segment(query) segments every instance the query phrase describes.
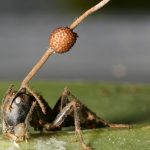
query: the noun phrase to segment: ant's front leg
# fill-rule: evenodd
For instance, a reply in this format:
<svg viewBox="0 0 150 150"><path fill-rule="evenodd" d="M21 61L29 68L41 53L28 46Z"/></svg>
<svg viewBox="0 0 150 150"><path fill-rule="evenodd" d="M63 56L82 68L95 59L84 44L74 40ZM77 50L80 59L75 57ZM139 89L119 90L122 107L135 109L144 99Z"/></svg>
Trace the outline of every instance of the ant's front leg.
<svg viewBox="0 0 150 150"><path fill-rule="evenodd" d="M30 94L34 96L34 97L38 103L43 113L46 114L45 106L44 105L41 101L40 96L33 90L32 90L28 84L23 84L23 86ZM21 89L22 89L22 88L21 87Z"/></svg>

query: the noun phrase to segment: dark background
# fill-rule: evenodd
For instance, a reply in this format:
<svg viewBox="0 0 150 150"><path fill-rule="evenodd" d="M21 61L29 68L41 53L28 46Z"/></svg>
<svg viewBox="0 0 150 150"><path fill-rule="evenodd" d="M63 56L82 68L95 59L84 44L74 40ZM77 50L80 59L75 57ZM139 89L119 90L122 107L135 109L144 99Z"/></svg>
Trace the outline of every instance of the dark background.
<svg viewBox="0 0 150 150"><path fill-rule="evenodd" d="M74 80L88 80L122 82L133 82L150 83L150 1L128 0L111 0L106 6L88 18L74 31L78 33L79 37L75 45L69 53L62 55L55 55L51 57L35 78L35 79ZM96 0L31 0L0 0L0 80L22 80L45 51L48 46L48 38L52 30L60 26L67 26L83 12L100 1Z"/></svg>
<svg viewBox="0 0 150 150"><path fill-rule="evenodd" d="M58 0L53 1L51 0L7 0L3 1L1 0L0 10L5 12L8 11L21 12L25 11L23 12L31 11L29 12L36 11L49 11L58 10L62 11L62 10L66 9L70 12L71 11L83 10L88 8L99 2L98 0ZM105 8L105 11L109 10L113 11L117 11L121 12L124 11L126 12L130 10L131 11L136 11L134 10L141 11L149 12L150 8L150 1L146 0L111 0L110 4Z"/></svg>

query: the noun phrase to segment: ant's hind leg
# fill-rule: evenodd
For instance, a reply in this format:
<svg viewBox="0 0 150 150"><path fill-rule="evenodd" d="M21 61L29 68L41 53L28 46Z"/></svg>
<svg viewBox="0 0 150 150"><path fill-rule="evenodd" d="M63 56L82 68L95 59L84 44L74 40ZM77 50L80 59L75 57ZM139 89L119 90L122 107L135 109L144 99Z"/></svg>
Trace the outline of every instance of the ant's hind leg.
<svg viewBox="0 0 150 150"><path fill-rule="evenodd" d="M113 128L129 128L132 126L125 124L115 124L108 121L96 115L97 114L92 111L78 100L70 91L66 89L65 93L67 93L67 96L70 101L75 100L79 103L77 104L80 104L80 108L79 115L81 116L80 121L81 128L82 127L87 129L94 128L108 127Z"/></svg>

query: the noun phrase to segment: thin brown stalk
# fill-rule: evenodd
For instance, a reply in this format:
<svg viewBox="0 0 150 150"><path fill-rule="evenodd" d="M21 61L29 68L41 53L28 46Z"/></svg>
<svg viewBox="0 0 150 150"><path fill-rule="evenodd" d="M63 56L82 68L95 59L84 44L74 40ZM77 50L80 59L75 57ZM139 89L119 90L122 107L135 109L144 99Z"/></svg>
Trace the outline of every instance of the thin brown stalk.
<svg viewBox="0 0 150 150"><path fill-rule="evenodd" d="M49 47L42 57L41 58L37 63L28 74L24 79L22 82L21 87L22 88L26 88L26 86L33 77L40 69L45 63L48 59L54 52L54 50L53 50Z"/></svg>
<svg viewBox="0 0 150 150"><path fill-rule="evenodd" d="M98 10L108 3L110 0L104 0L100 2L99 3L88 10L84 13L71 24L69 28L73 30L74 29L86 18L91 14Z"/></svg>

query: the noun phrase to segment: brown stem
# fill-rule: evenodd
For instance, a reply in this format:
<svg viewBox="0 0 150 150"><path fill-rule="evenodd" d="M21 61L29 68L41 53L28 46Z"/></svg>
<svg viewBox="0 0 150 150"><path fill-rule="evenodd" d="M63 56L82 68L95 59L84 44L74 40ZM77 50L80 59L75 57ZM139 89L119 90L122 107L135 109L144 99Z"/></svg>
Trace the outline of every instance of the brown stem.
<svg viewBox="0 0 150 150"><path fill-rule="evenodd" d="M73 30L75 28L87 17L94 12L101 8L109 2L111 0L103 0L96 5L91 8L84 13L71 24L69 28Z"/></svg>
<svg viewBox="0 0 150 150"><path fill-rule="evenodd" d="M21 87L22 88L26 88L26 86L33 77L40 69L48 59L54 52L54 50L53 50L49 47L42 57L33 68L24 79L22 82Z"/></svg>

